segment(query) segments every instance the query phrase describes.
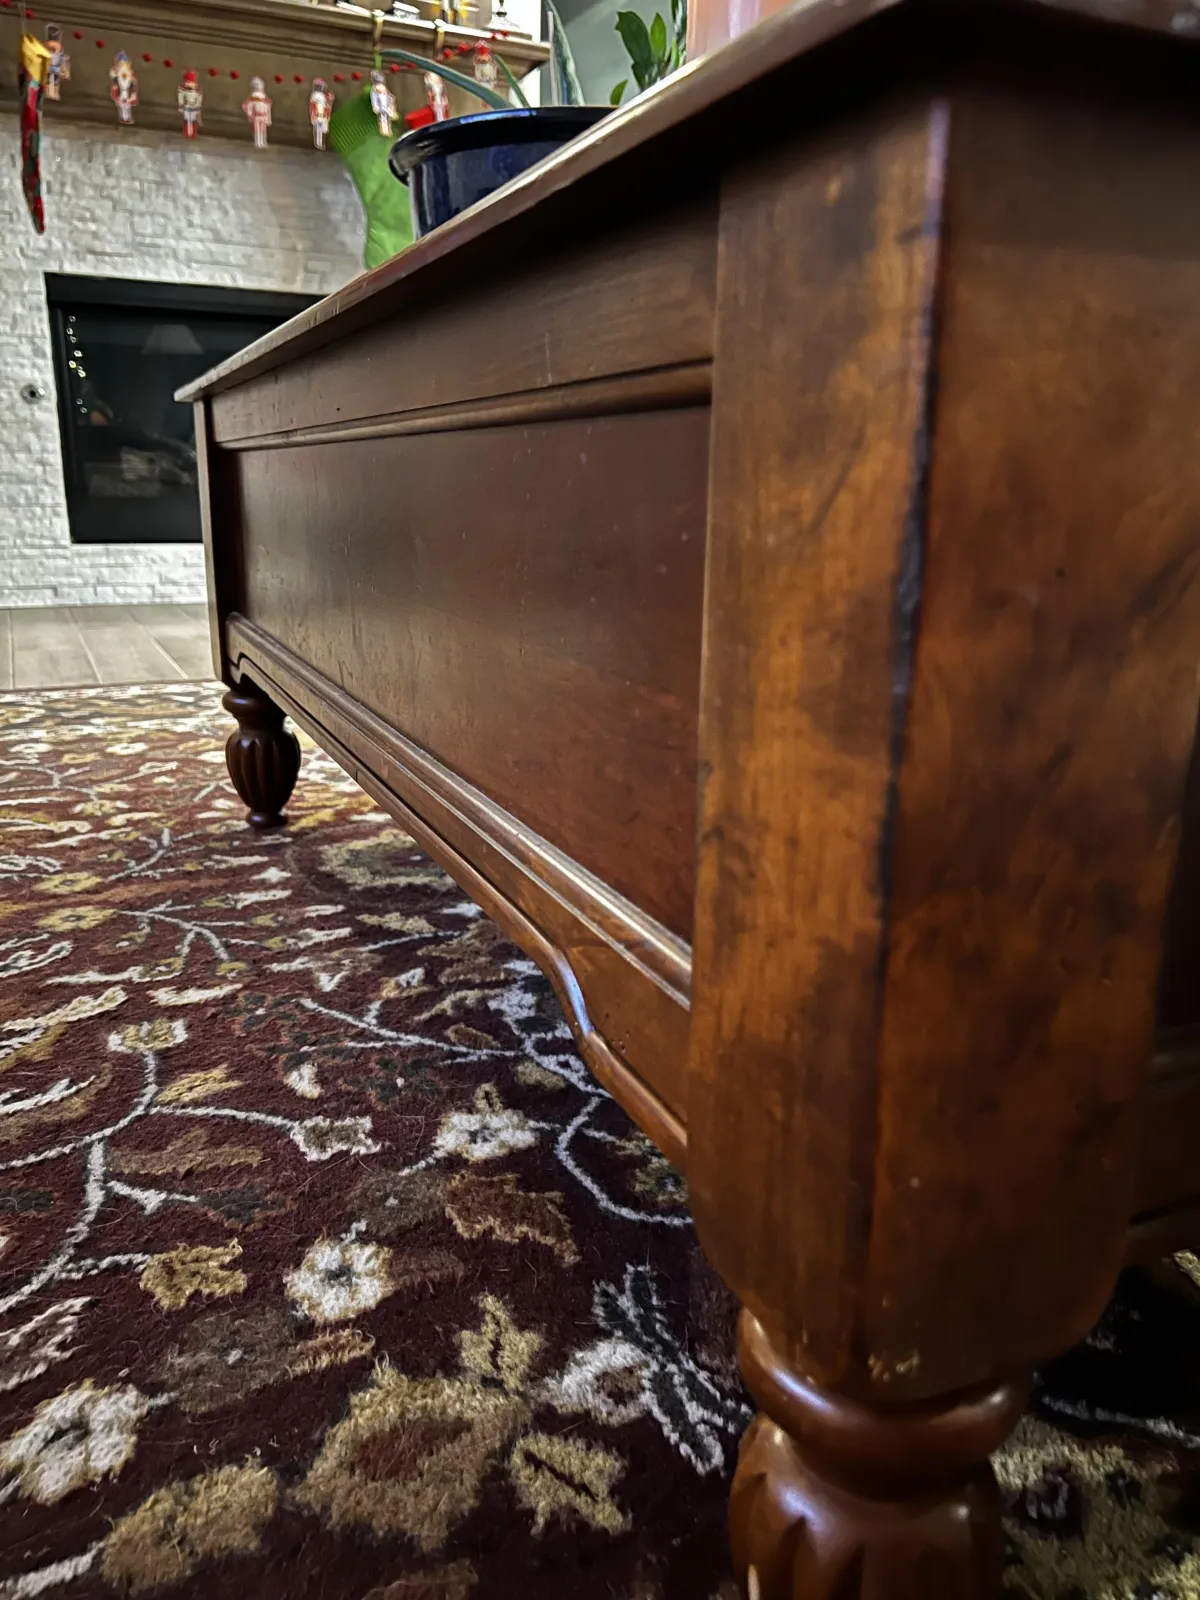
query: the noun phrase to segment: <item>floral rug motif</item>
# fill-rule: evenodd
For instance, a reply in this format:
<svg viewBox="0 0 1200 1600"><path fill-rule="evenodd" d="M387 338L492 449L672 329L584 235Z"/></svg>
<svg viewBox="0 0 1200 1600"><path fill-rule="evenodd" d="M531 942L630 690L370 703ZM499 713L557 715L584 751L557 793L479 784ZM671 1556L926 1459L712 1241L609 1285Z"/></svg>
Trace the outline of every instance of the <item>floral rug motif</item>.
<svg viewBox="0 0 1200 1600"><path fill-rule="evenodd" d="M747 1408L732 1356L732 1304L693 1239L682 1181L585 1071L546 980L338 768L309 745L285 830L252 833L223 771L228 722L213 684L0 695L0 1598L240 1595L308 1600L731 1600L724 1503ZM1192 1600L1200 1595L1200 1262L1187 1258L1128 1278L1090 1341L1048 1369L1024 1423L996 1464L1009 1506L1010 1595L1035 1600Z"/></svg>

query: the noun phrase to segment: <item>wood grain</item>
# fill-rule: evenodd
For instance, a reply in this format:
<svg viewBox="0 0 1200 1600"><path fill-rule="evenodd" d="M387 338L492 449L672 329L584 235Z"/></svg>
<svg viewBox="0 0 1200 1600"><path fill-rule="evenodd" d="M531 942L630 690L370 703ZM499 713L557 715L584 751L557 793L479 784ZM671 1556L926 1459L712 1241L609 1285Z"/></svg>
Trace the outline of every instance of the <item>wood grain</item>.
<svg viewBox="0 0 1200 1600"><path fill-rule="evenodd" d="M959 1600L990 1600L999 1594L1005 1563L1005 1538L1000 1516L1001 1497L988 1457L999 1448L1026 1408L1029 1383L991 1385L926 1405L874 1409L816 1387L794 1371L755 1318L743 1310L738 1329L739 1365L761 1410L742 1441L731 1495L730 1536L735 1572L749 1600Z"/></svg>
<svg viewBox="0 0 1200 1600"><path fill-rule="evenodd" d="M212 401L214 439L217 443L337 424L612 377L617 374L706 360L711 356L715 228L712 198L606 232L584 246L575 233L541 251L537 264L515 276L493 275L468 298L447 296L419 318L377 323L289 367L253 379Z"/></svg>
<svg viewBox="0 0 1200 1600"><path fill-rule="evenodd" d="M954 221L947 266L919 648L894 833L866 1346L886 1371L911 1361L909 1386L926 1393L1014 1370L1080 1338L1102 1311L1122 1258L1137 1148L1140 1094L1149 1070L1164 914L1197 708L1196 638L1200 638L1200 469L1189 412L1200 389L1200 342L1183 332L1194 325L1200 214L1186 202L1200 170L1200 130L1156 109L1061 92L1053 104L982 89L956 102L948 209Z"/></svg>
<svg viewBox="0 0 1200 1600"><path fill-rule="evenodd" d="M444 432L461 432L497 426L559 420L576 417L603 417L629 412L652 411L708 404L711 393L711 361L700 360L601 378L556 385L452 404L415 408L365 417L222 440L224 449L281 449L299 445Z"/></svg>
<svg viewBox="0 0 1200 1600"><path fill-rule="evenodd" d="M585 1058L600 1079L682 1170L686 1163L686 1134L682 1123L689 967L686 947L503 810L357 704L352 698L243 619L234 617L229 623L229 654L237 670L265 687L450 873L546 971L554 983Z"/></svg>
<svg viewBox="0 0 1200 1600"><path fill-rule="evenodd" d="M242 605L244 556L242 546L242 517L235 461L217 448L212 438L211 402L200 398L193 407L198 488L205 567L211 654L214 676L231 682L224 644L223 618Z"/></svg>
<svg viewBox="0 0 1200 1600"><path fill-rule="evenodd" d="M226 762L232 784L248 809L247 819L255 829L270 829L284 822L283 809L289 799L299 771L301 756L299 742L293 730L284 726L285 712L255 683L245 677L223 696L222 705L235 717L238 727L227 737Z"/></svg>
<svg viewBox="0 0 1200 1600"><path fill-rule="evenodd" d="M689 1082L689 1182L697 1228L713 1263L760 1320L781 1329L810 1372L829 1381L849 1375L865 1250L874 1126L875 1028L884 913L881 853L889 808L898 591L909 561L910 517L920 491L944 112L920 106L866 119L814 141L790 144L727 181L722 193L700 748L702 777Z"/></svg>
<svg viewBox="0 0 1200 1600"><path fill-rule="evenodd" d="M243 522L244 614L399 730L683 938L690 932L704 514L708 414L700 407L667 412L236 454Z"/></svg>

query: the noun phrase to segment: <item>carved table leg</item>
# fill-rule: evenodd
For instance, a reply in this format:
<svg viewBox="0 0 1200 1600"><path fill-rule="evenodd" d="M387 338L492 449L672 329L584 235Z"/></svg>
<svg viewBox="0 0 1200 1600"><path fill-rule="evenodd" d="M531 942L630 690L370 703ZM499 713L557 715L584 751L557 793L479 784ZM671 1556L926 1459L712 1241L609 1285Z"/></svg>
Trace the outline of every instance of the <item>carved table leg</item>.
<svg viewBox="0 0 1200 1600"><path fill-rule="evenodd" d="M239 729L230 735L226 745L226 761L234 788L249 808L249 820L255 828L267 828L282 822L282 810L291 794L299 772L300 748L295 734L284 728L284 713L262 690L245 678L222 697L225 708L237 719Z"/></svg>
<svg viewBox="0 0 1200 1600"><path fill-rule="evenodd" d="M879 1411L809 1384L784 1366L757 1320L744 1310L739 1327L739 1356L748 1385L762 1409L743 1439L730 1507L731 1541L736 1573L748 1600L991 1600L1000 1593L1003 1558L999 1492L987 1458L1021 1417L1027 1386L1007 1384L936 1403Z"/></svg>

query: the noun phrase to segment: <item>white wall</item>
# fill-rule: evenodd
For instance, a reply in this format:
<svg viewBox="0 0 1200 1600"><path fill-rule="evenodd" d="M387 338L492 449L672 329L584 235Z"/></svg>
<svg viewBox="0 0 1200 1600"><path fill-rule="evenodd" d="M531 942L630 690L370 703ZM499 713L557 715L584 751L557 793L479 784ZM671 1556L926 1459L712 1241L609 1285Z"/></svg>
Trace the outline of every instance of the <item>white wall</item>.
<svg viewBox="0 0 1200 1600"><path fill-rule="evenodd" d="M41 157L48 231L39 238L23 205L16 117L4 115L0 128L0 606L201 600L204 596L203 556L199 544L71 545L69 538L43 272L319 293L332 291L361 270L363 222L357 195L336 156L280 147L258 153L251 145L202 136L190 145L180 135L128 128L60 124L44 128ZM19 393L30 381L46 389L46 398L32 406Z"/></svg>
<svg viewBox="0 0 1200 1600"><path fill-rule="evenodd" d="M670 0L555 0L563 19L586 100L593 104L608 104L613 87L624 79L629 79L624 99L628 101L638 92L632 74L628 55L615 26L617 11L635 10L649 26L656 11L661 13L670 27Z"/></svg>
<svg viewBox="0 0 1200 1600"><path fill-rule="evenodd" d="M532 40L540 40L542 36L542 0L507 0L506 8L510 27L529 36ZM522 81L522 88L528 102L533 106L551 98L548 91L548 72L545 68L528 74ZM472 18L473 25L485 26L484 22ZM484 12L482 5L475 18L483 18ZM491 15L492 6L489 4L487 15Z"/></svg>

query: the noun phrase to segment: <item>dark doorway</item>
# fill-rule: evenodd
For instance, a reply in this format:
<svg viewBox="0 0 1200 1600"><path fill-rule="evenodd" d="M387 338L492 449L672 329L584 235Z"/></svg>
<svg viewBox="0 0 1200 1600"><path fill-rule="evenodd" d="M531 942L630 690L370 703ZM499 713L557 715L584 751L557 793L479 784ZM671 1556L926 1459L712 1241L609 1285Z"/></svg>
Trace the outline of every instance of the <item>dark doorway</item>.
<svg viewBox="0 0 1200 1600"><path fill-rule="evenodd" d="M46 284L53 343L68 514L73 543L192 542L201 539L192 408L173 401L175 390L315 302L313 296L46 274Z"/></svg>

